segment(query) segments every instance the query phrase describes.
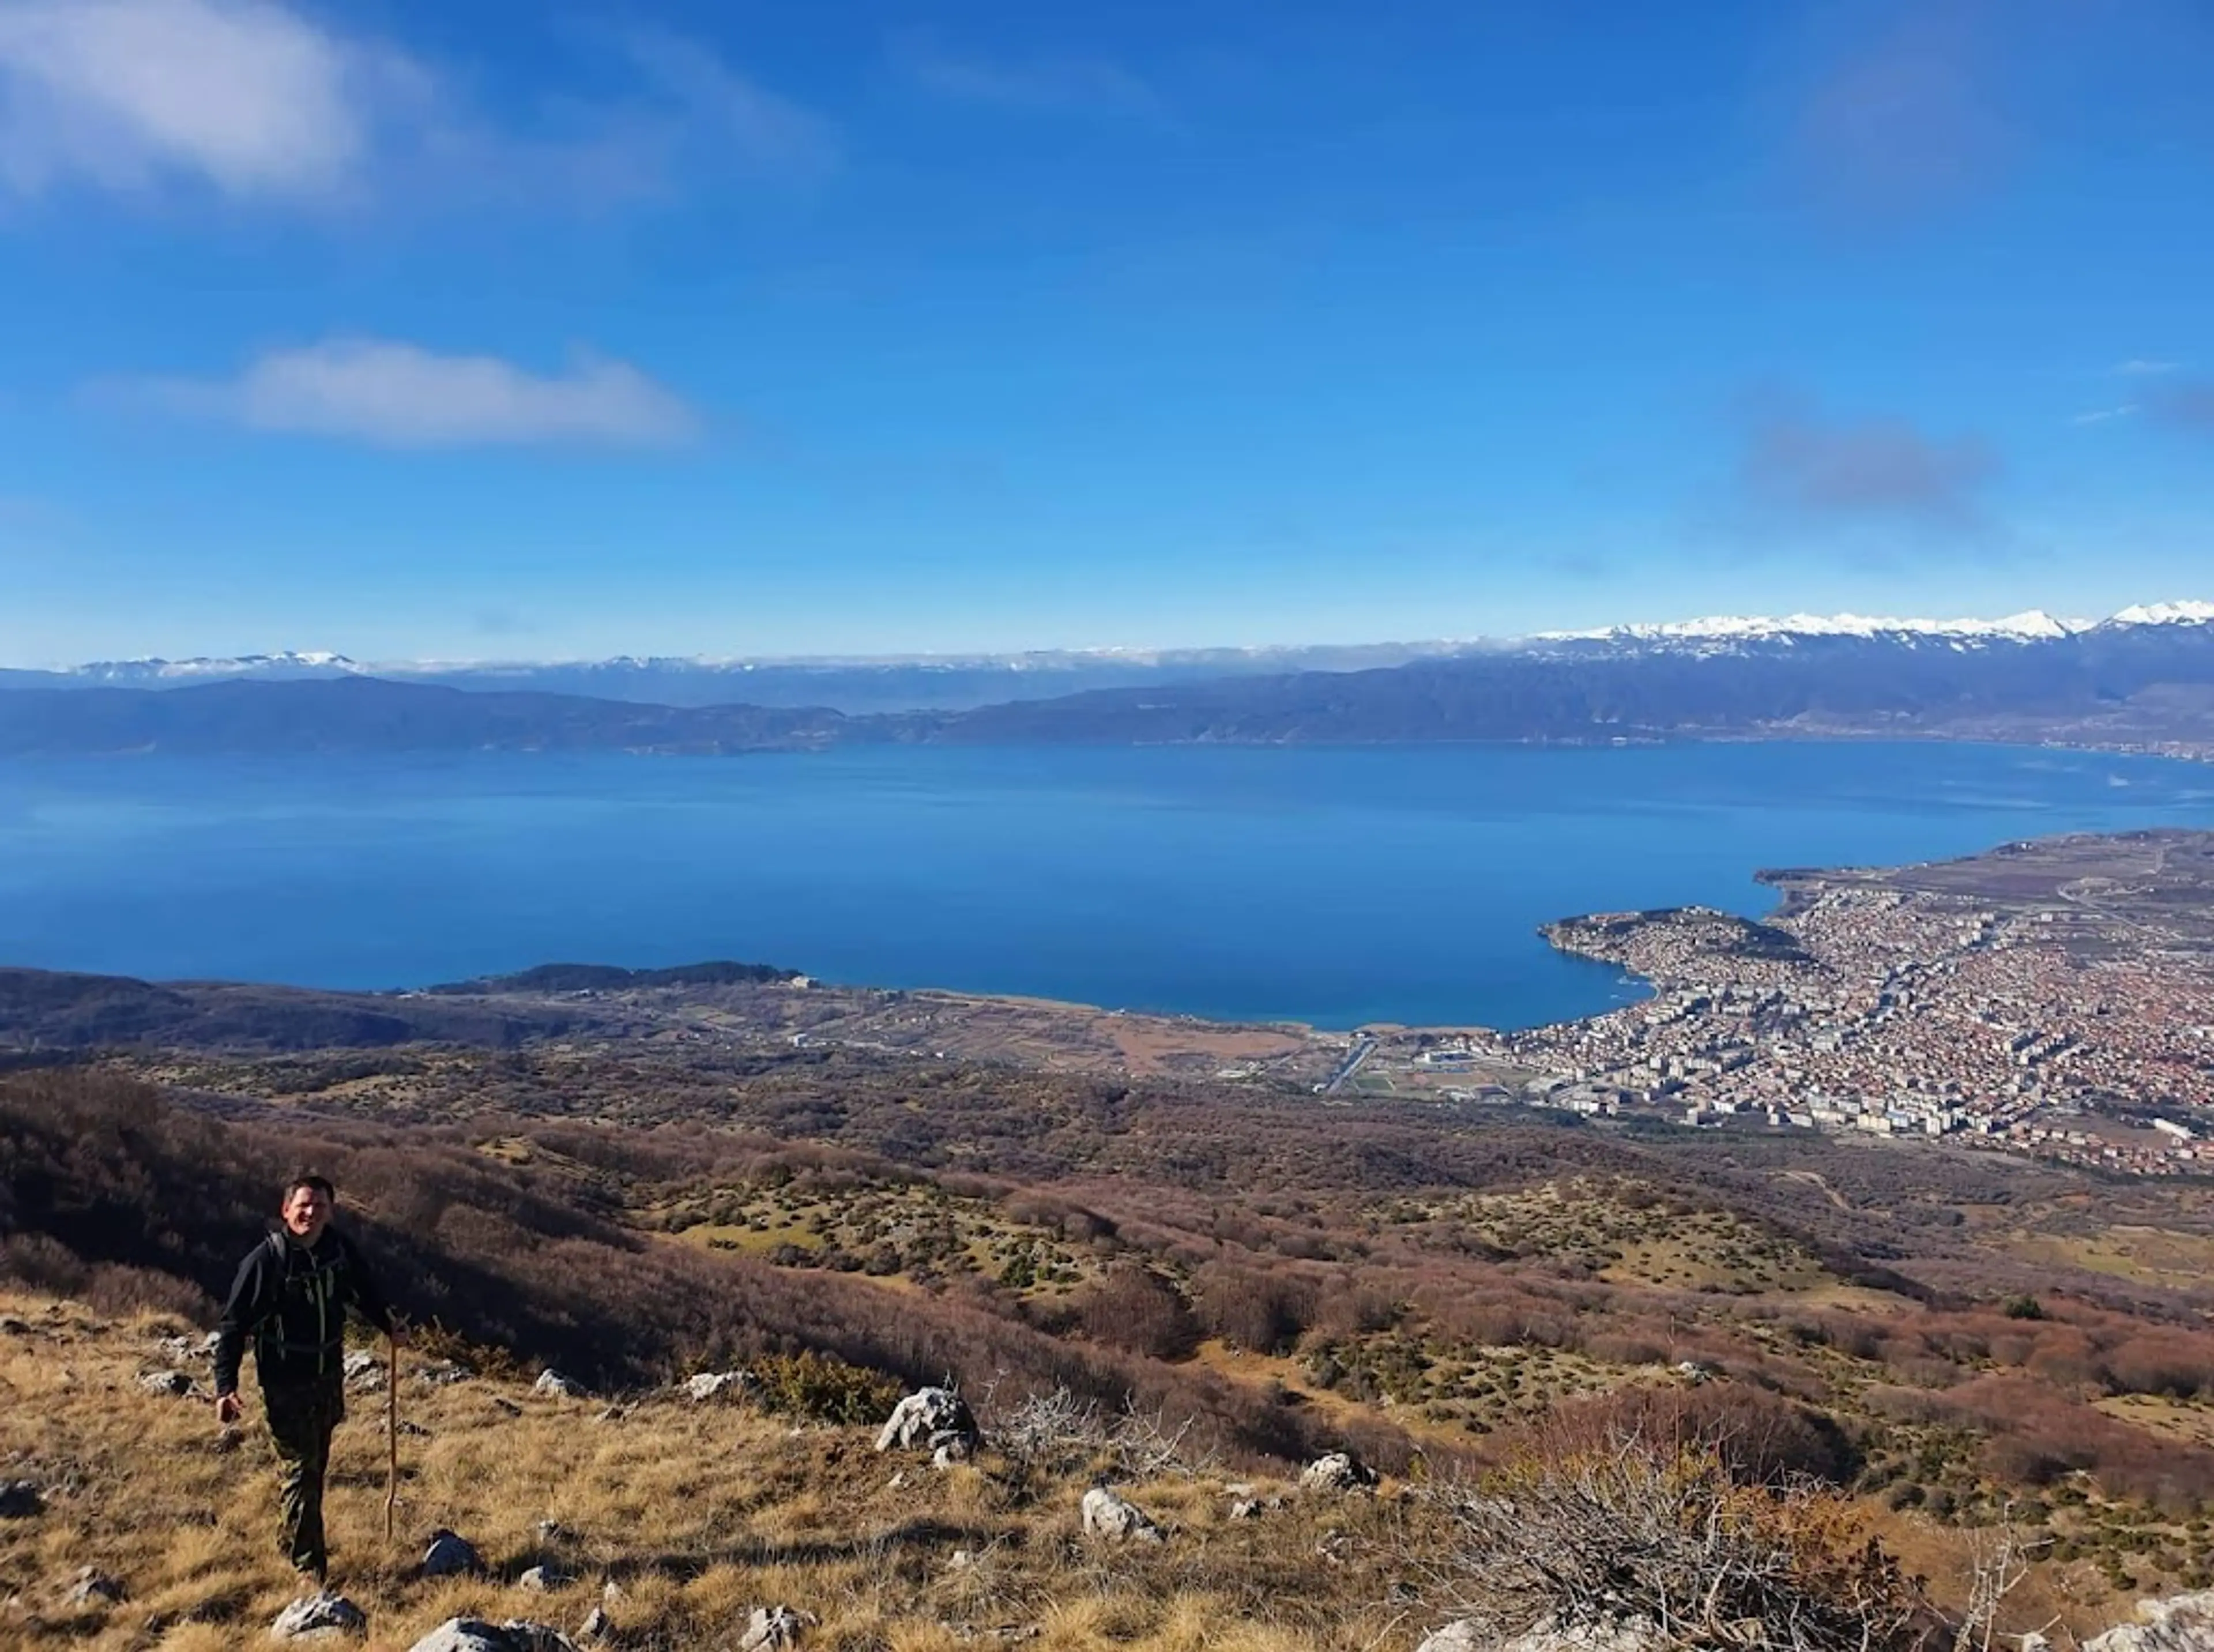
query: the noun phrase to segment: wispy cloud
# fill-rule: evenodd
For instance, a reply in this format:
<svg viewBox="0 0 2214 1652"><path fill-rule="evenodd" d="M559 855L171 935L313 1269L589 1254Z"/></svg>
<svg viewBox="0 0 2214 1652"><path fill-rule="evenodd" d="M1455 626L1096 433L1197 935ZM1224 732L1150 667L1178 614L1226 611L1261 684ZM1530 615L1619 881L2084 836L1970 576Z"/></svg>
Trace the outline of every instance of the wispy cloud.
<svg viewBox="0 0 2214 1652"><path fill-rule="evenodd" d="M69 184L138 193L181 183L211 188L228 198L321 204L376 195L514 199L590 205L670 193L679 180L722 176L808 183L835 168L838 145L829 123L755 82L705 46L667 33L630 29L597 43L600 64L615 64L625 83L597 101L547 96L529 113L495 120L437 68L389 41L343 33L283 0L0 0L0 187L34 196Z"/></svg>
<svg viewBox="0 0 2214 1652"><path fill-rule="evenodd" d="M1880 527L1914 529L1925 538L1984 539L1991 534L1983 495L2002 468L1995 454L1978 438L1936 439L1902 418L1835 419L1803 398L1772 393L1755 399L1748 408L1737 472L1742 500L1756 517L1813 527Z"/></svg>
<svg viewBox="0 0 2214 1652"><path fill-rule="evenodd" d="M2073 416L2070 422L2079 426L2097 425L2130 417L2138 411L2138 403L2125 403L2114 407L2085 412Z"/></svg>
<svg viewBox="0 0 2214 1652"><path fill-rule="evenodd" d="M1999 173L2012 146L2013 133L2001 112L1997 72L2003 32L1993 8L1973 0L1930 0L1877 14L1878 27L1842 45L1808 89L1796 119L1795 150L1801 174L1823 208L1852 220L1879 223L1915 217L1955 204L1986 186Z"/></svg>
<svg viewBox="0 0 2214 1652"><path fill-rule="evenodd" d="M1108 58L1087 55L1006 58L951 49L926 33L908 33L894 37L889 47L893 67L919 89L950 101L1039 113L1103 113L1160 121L1165 116L1165 105L1153 88L1139 76Z"/></svg>
<svg viewBox="0 0 2214 1652"><path fill-rule="evenodd" d="M657 446L684 442L697 432L698 419L679 397L632 365L581 354L560 374L541 376L495 356L440 355L409 343L368 339L339 339L263 355L230 380L151 379L113 382L95 388L95 396L105 402L238 425L250 430L358 441L386 447L418 449L502 445Z"/></svg>
<svg viewBox="0 0 2214 1652"><path fill-rule="evenodd" d="M2168 360L2132 358L2116 364L2111 370L2114 375L2123 376L2147 376L2168 375L2179 370L2180 364Z"/></svg>
<svg viewBox="0 0 2214 1652"><path fill-rule="evenodd" d="M2202 434L2214 435L2214 379L2197 378L2162 384L2157 393L2146 399L2148 414L2163 425Z"/></svg>

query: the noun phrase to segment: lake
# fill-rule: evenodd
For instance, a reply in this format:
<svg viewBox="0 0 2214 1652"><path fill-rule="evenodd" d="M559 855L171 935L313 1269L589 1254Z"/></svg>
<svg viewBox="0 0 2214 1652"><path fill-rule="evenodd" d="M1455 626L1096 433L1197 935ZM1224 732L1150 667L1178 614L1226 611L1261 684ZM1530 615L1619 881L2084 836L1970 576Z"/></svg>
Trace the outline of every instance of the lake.
<svg viewBox="0 0 2214 1652"><path fill-rule="evenodd" d="M1757 916L1772 900L1749 876L1762 866L1891 863L1958 854L2030 835L2214 822L2214 768L2162 760L1980 745L1777 743L1589 750L1470 748L868 749L713 760L610 756L0 762L0 963L165 978L225 977L353 988L428 984L559 960L657 965L719 957L788 965L834 982L1011 993L1220 1018L1523 1025L1595 1012L1634 994L1612 970L1555 955L1533 929L1570 913L1699 902Z"/></svg>

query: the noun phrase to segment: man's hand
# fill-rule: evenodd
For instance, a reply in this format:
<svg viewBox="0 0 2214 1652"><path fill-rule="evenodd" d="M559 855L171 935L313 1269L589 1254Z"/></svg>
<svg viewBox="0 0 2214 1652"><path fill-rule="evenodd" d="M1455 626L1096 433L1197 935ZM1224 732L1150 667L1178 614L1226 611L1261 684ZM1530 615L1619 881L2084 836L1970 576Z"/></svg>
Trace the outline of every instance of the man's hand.
<svg viewBox="0 0 2214 1652"><path fill-rule="evenodd" d="M215 1404L217 1419L219 1424L226 1427L237 1423L242 1416L242 1405L236 1391L217 1395Z"/></svg>

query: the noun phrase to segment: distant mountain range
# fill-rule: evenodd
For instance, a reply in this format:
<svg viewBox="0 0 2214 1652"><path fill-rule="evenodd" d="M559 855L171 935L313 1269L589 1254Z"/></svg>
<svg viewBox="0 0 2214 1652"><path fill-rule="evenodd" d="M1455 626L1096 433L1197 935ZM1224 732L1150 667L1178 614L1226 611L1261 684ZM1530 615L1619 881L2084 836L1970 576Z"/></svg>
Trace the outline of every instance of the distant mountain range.
<svg viewBox="0 0 2214 1652"><path fill-rule="evenodd" d="M111 661L51 670L0 669L0 689L181 688L223 682L330 681L365 677L480 692L552 694L680 707L743 703L764 707L830 708L851 714L908 710L953 710L1111 688L1315 670L1336 671L1385 667L1487 646L1434 641L1431 643L1155 651L1047 651L1002 655L860 658L720 659L674 657L624 657L587 662L461 664L424 662L363 663L337 653L291 652L233 658Z"/></svg>
<svg viewBox="0 0 2214 1652"><path fill-rule="evenodd" d="M2214 603L2131 609L2100 622L2065 621L2037 613L1985 622L1797 616L1779 620L1735 617L1398 651L1415 657L1364 663L1361 650L1112 658L1112 668L1143 680L977 706L870 711L748 703L653 703L621 695L548 692L549 674L655 670L682 676L694 689L751 688L740 667L691 662L609 662L590 666L485 668L463 688L425 670L388 678L330 656L278 655L254 660L87 667L62 687L36 674L17 674L0 695L0 755L602 749L720 754L861 743L1638 743L1669 739L1879 735L2048 741L2214 756ZM1089 656L1038 657L1079 663L1038 669L981 660L951 668L1066 687L1109 666ZM835 671L930 671L936 665L910 661L821 667Z"/></svg>

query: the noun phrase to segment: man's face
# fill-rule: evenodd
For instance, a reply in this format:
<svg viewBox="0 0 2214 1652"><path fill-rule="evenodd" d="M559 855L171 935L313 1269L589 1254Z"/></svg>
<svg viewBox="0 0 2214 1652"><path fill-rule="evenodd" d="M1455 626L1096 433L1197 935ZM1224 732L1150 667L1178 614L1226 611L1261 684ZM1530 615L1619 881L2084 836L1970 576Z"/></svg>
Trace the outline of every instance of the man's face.
<svg viewBox="0 0 2214 1652"><path fill-rule="evenodd" d="M333 1201L319 1189L304 1184L292 1190L283 1205L281 1216L287 1231L304 1243L313 1245L327 1227L333 1210Z"/></svg>

